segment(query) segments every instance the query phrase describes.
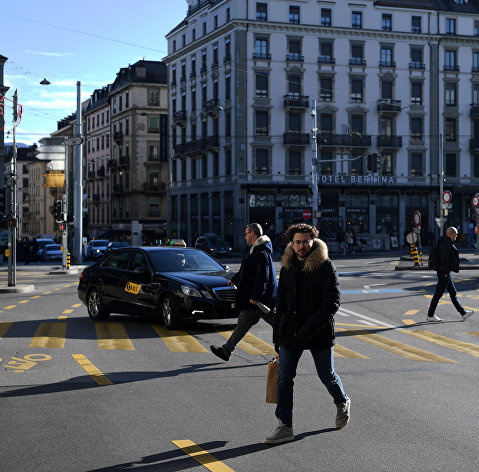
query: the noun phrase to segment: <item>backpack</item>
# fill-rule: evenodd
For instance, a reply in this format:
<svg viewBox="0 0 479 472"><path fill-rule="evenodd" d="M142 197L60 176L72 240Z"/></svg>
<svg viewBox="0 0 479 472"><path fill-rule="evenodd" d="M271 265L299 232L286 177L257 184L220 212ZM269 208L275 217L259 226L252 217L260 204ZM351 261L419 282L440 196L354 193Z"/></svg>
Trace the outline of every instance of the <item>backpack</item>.
<svg viewBox="0 0 479 472"><path fill-rule="evenodd" d="M434 243L431 249L428 260L428 266L429 268L437 271L440 267L439 252L439 247L438 242L434 242Z"/></svg>

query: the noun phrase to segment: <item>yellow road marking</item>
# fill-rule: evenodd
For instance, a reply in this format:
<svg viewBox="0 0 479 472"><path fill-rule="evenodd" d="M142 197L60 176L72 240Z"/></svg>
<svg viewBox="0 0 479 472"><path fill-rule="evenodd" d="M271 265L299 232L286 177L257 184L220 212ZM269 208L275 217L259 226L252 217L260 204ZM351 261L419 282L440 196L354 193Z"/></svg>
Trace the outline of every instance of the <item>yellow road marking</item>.
<svg viewBox="0 0 479 472"><path fill-rule="evenodd" d="M99 349L108 350L136 350L128 336L126 329L122 323L95 323L95 325L97 336L97 340Z"/></svg>
<svg viewBox="0 0 479 472"><path fill-rule="evenodd" d="M208 352L197 340L186 331L180 330L167 330L164 326L155 324L153 327L157 334L158 334L171 352Z"/></svg>
<svg viewBox="0 0 479 472"><path fill-rule="evenodd" d="M113 382L105 375L92 364L84 355L80 354L72 354L72 356L78 363L92 378L97 384L102 386L107 385L113 385Z"/></svg>
<svg viewBox="0 0 479 472"><path fill-rule="evenodd" d="M467 333L475 336L479 336L479 332L469 332Z"/></svg>
<svg viewBox="0 0 479 472"><path fill-rule="evenodd" d="M17 303L21 304L28 303L30 300L22 300Z"/></svg>
<svg viewBox="0 0 479 472"><path fill-rule="evenodd" d="M81 303L77 303L77 304L72 305L72 309L73 308L81 307L83 305Z"/></svg>
<svg viewBox="0 0 479 472"><path fill-rule="evenodd" d="M338 328L338 331L344 332L348 335L352 336L362 341L387 351L415 361L430 362L438 362L457 363L455 361L423 350L385 337L365 330L353 330L347 331L342 328Z"/></svg>
<svg viewBox="0 0 479 472"><path fill-rule="evenodd" d="M356 352L350 349L338 344L334 344L334 357L337 358L355 358L364 359L368 359L370 358L366 356Z"/></svg>
<svg viewBox="0 0 479 472"><path fill-rule="evenodd" d="M33 299L40 298L41 296L42 295L38 295L30 297Z"/></svg>
<svg viewBox="0 0 479 472"><path fill-rule="evenodd" d="M479 347L478 345L457 340L431 332L425 331L410 331L400 330L404 333L417 338L431 342L435 344L471 355L479 357Z"/></svg>
<svg viewBox="0 0 479 472"><path fill-rule="evenodd" d="M10 322L0 321L0 339L6 334L9 329L13 324L13 322Z"/></svg>
<svg viewBox="0 0 479 472"><path fill-rule="evenodd" d="M15 305L11 305L3 308L5 309L5 310L14 308L17 306Z"/></svg>
<svg viewBox="0 0 479 472"><path fill-rule="evenodd" d="M270 344L255 336L248 332L243 339L238 343L238 347L240 348L248 354L261 355L265 354L270 355L275 355L276 353L275 349ZM231 330L218 330L218 333L227 339L230 337L233 331Z"/></svg>
<svg viewBox="0 0 479 472"><path fill-rule="evenodd" d="M67 316L58 316L58 319L67 319Z"/></svg>
<svg viewBox="0 0 479 472"><path fill-rule="evenodd" d="M63 287L69 287L72 285L70 284L65 284L67 285L63 285Z"/></svg>
<svg viewBox="0 0 479 472"><path fill-rule="evenodd" d="M54 288L53 291L56 291L61 290L61 287L56 287L58 288Z"/></svg>
<svg viewBox="0 0 479 472"><path fill-rule="evenodd" d="M410 310L404 313L406 315L414 315L418 313L420 311L418 310Z"/></svg>
<svg viewBox="0 0 479 472"><path fill-rule="evenodd" d="M234 472L233 470L218 460L208 452L202 449L197 445L193 442L189 440L177 440L171 442L174 444L192 458L204 466L204 467L212 472Z"/></svg>
<svg viewBox="0 0 479 472"><path fill-rule="evenodd" d="M409 325L413 325L417 323L414 320L410 319L404 319L402 320L404 324Z"/></svg>
<svg viewBox="0 0 479 472"><path fill-rule="evenodd" d="M62 312L65 314L67 314L72 313L73 309L67 309Z"/></svg>
<svg viewBox="0 0 479 472"><path fill-rule="evenodd" d="M67 325L67 322L41 322L29 346L31 348L64 348Z"/></svg>
<svg viewBox="0 0 479 472"><path fill-rule="evenodd" d="M46 291L48 292L43 292L43 295L51 294L53 292L50 291Z"/></svg>

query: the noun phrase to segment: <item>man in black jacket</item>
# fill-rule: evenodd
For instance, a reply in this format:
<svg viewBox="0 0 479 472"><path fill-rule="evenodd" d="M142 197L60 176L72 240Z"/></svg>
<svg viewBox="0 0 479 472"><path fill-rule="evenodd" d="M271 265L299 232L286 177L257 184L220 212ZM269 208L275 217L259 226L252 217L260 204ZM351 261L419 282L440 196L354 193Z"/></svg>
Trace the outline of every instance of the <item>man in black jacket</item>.
<svg viewBox="0 0 479 472"><path fill-rule="evenodd" d="M228 361L236 346L251 328L255 324L262 318L271 325L273 321L273 309L268 313L263 313L256 304L260 302L271 309L276 302L277 280L272 258L273 248L269 237L263 234L262 227L256 223L250 223L245 230L245 238L247 247L244 253L240 269L227 284L231 287L237 285L236 300L236 306L240 311L237 324L232 334L226 343L221 346L210 346L211 351L219 358Z"/></svg>
<svg viewBox="0 0 479 472"><path fill-rule="evenodd" d="M462 319L465 320L473 314L475 310L465 310L457 298L457 292L451 272L459 272L459 254L457 249L454 244L457 237L458 232L456 228L451 226L446 229L446 236L441 237L438 242L438 257L439 268L437 272L438 281L436 287L434 295L431 301L426 320L430 322L440 322L444 321L435 314L436 307L446 288L447 288L452 302L457 311L462 315Z"/></svg>
<svg viewBox="0 0 479 472"><path fill-rule="evenodd" d="M311 350L319 378L326 387L333 398L337 408L336 428L340 429L348 423L350 415L350 400L343 388L341 380L334 370L333 347L335 343L334 316L340 305L340 294L339 281L335 266L329 258L326 244L318 238L317 229L307 224L297 224L290 227L287 232L288 245L283 256L278 290L274 334L274 341L279 347L280 356L276 416L280 422L274 433L264 441L268 444L276 444L293 440L292 418L293 404L293 380L296 374L297 365L304 350Z"/></svg>

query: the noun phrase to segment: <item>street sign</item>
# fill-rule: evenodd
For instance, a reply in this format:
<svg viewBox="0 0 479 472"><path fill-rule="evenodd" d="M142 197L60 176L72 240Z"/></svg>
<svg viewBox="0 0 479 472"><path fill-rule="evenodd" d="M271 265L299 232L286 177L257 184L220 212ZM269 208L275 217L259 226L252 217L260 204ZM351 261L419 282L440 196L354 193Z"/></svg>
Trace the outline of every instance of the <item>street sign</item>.
<svg viewBox="0 0 479 472"><path fill-rule="evenodd" d="M444 209L452 209L452 203L441 203L441 208Z"/></svg>
<svg viewBox="0 0 479 472"><path fill-rule="evenodd" d="M70 146L81 145L84 141L85 140L81 137L83 136L73 136L71 137L66 137L66 145Z"/></svg>
<svg viewBox="0 0 479 472"><path fill-rule="evenodd" d="M312 214L311 210L305 209L307 210L304 210L302 214L304 219L311 219Z"/></svg>
<svg viewBox="0 0 479 472"><path fill-rule="evenodd" d="M415 226L419 227L421 224L421 216L420 212L416 210L413 215L413 222Z"/></svg>
<svg viewBox="0 0 479 472"><path fill-rule="evenodd" d="M447 219L443 217L436 217L435 220L438 226L440 231L442 231L443 226Z"/></svg>
<svg viewBox="0 0 479 472"><path fill-rule="evenodd" d="M421 228L419 227L414 227L413 229L413 233L416 234L420 234L421 230Z"/></svg>
<svg viewBox="0 0 479 472"><path fill-rule="evenodd" d="M442 202L446 204L451 203L452 199L452 193L449 191L447 190L443 192L442 197Z"/></svg>
<svg viewBox="0 0 479 472"><path fill-rule="evenodd" d="M413 244L417 241L417 237L416 234L412 233L408 233L406 236L406 240L408 244Z"/></svg>
<svg viewBox="0 0 479 472"><path fill-rule="evenodd" d="M472 204L475 208L479 207L479 195L477 194L475 194L472 198Z"/></svg>

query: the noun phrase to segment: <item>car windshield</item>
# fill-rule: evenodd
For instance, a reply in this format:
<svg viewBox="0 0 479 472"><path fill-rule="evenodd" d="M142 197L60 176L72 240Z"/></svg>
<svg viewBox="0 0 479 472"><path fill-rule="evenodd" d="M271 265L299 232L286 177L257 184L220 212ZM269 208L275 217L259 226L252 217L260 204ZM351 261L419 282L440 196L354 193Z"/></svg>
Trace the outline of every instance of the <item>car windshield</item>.
<svg viewBox="0 0 479 472"><path fill-rule="evenodd" d="M177 250L172 250L152 251L148 253L150 257L155 271L160 272L212 272L223 271L225 268L203 252L196 250L189 250L187 251L179 249Z"/></svg>
<svg viewBox="0 0 479 472"><path fill-rule="evenodd" d="M222 238L218 238L217 240L217 244L223 246L229 246L228 242L224 239Z"/></svg>
<svg viewBox="0 0 479 472"><path fill-rule="evenodd" d="M96 241L92 241L92 247L103 247L108 245L108 241L106 240L94 240Z"/></svg>
<svg viewBox="0 0 479 472"><path fill-rule="evenodd" d="M46 250L48 251L52 251L61 250L61 245L59 244L49 244L51 245L46 245Z"/></svg>

